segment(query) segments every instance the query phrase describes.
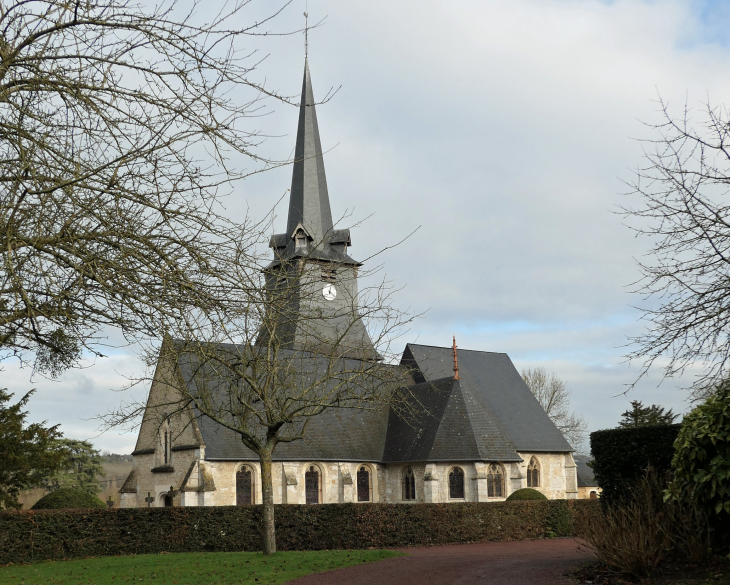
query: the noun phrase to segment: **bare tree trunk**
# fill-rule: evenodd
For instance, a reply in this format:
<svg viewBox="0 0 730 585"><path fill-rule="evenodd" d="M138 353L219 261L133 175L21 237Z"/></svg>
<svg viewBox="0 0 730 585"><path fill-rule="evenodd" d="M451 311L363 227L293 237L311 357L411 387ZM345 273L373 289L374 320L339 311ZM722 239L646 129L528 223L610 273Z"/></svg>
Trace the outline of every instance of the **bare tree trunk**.
<svg viewBox="0 0 730 585"><path fill-rule="evenodd" d="M262 497L263 501L263 551L266 555L276 553L275 523L274 512L273 487L272 466L272 454L273 448L267 445L259 453L261 469Z"/></svg>

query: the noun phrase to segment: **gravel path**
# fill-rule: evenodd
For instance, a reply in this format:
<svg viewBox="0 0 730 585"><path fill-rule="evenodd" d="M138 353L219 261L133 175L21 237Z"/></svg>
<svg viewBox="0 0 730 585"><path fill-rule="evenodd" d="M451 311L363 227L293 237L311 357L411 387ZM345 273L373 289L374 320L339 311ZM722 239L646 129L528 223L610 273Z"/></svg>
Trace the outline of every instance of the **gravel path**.
<svg viewBox="0 0 730 585"><path fill-rule="evenodd" d="M580 543L572 538L508 542L496 542L462 545L398 549L410 555L308 576L290 582L291 585L462 585L482 584L539 585L576 584L575 580L565 576L566 572L576 568L591 559L592 555L583 549L578 551Z"/></svg>

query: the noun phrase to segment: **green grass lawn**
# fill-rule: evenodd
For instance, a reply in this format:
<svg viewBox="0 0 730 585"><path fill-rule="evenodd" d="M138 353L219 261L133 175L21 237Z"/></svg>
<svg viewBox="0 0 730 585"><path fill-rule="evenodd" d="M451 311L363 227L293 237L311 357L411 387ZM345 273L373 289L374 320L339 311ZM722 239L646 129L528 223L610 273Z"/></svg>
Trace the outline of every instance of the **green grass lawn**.
<svg viewBox="0 0 730 585"><path fill-rule="evenodd" d="M331 551L281 552L266 557L261 553L250 552L230 553L183 553L91 558L79 560L44 562L35 564L0 567L0 584L86 585L126 583L144 583L189 585L236 584L269 585L281 584L304 575L380 560L402 554L393 551L381 550Z"/></svg>

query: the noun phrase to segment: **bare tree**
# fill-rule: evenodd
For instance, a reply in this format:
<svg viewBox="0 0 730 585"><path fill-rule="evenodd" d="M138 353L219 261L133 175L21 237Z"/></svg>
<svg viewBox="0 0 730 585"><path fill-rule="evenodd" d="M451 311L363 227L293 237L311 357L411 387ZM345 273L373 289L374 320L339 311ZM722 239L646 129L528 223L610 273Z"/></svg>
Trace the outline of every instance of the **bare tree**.
<svg viewBox="0 0 730 585"><path fill-rule="evenodd" d="M727 109L706 104L701 112L699 121L694 124L686 104L681 117L674 117L660 98L661 123L649 126L658 137L645 141L646 165L638 171L631 195L640 199L638 205L624 207L623 212L636 234L648 239L650 248L639 265L643 276L634 289L644 296L643 317L647 324L646 332L629 340L637 347L627 357L642 361L641 378L658 362L668 378L680 375L697 364L701 367L692 386L697 396L705 395L728 377L730 362L730 208L727 201L730 184L730 122Z"/></svg>
<svg viewBox="0 0 730 585"><path fill-rule="evenodd" d="M263 502L264 552L270 554L276 551L274 516L272 458L278 444L303 440L313 419L332 409L354 409L364 413L390 407L408 420L421 406L405 389L413 382L405 368L390 364L396 360L389 346L414 316L395 308L392 299L393 290L384 280L351 295L356 274L361 278L369 276L356 268L334 270L332 264L311 258L270 265L261 257L261 270L255 269L251 261L232 265L225 282L230 299L225 312L188 314L174 329L168 329L171 336L160 349L149 347L149 365L173 371L166 392L151 393L147 403L128 404L105 418L108 425L117 426L138 420L143 411L145 419L159 426L165 418L176 414L184 420L205 417L237 434L243 444L260 458ZM322 271L338 289L337 303L322 309Z"/></svg>
<svg viewBox="0 0 730 585"><path fill-rule="evenodd" d="M580 450L584 445L587 425L583 417L570 411L570 398L571 392L563 381L558 378L554 373L549 374L543 367L523 369L521 374L523 379L546 413L575 450Z"/></svg>
<svg viewBox="0 0 730 585"><path fill-rule="evenodd" d="M216 246L222 235L247 229L217 214L217 198L230 182L244 175L236 165L242 160L254 164L251 173L268 167L255 153L261 137L247 128L251 116L258 113L263 98L284 99L250 80L257 63L252 52L243 55L240 40L260 30L261 22L243 30L234 24L248 0L238 0L216 12L195 2L179 7L176 0L143 6L128 0L77 1L43 0L1 2L0 11L0 359L13 354L24 361L37 358L36 366L54 376L77 361L84 349L100 355L104 342L99 333L108 326L120 329L130 341L143 337L157 337L192 308L211 311L219 300L210 284L224 267L217 263Z"/></svg>

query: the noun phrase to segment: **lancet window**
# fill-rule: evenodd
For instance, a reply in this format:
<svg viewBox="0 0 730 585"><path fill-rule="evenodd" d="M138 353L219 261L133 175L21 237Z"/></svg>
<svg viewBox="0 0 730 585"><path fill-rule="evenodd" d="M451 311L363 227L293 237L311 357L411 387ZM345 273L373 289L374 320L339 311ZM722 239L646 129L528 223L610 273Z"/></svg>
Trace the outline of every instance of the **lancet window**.
<svg viewBox="0 0 730 585"><path fill-rule="evenodd" d="M320 476L319 471L315 466L310 466L308 471L305 474L305 498L306 504L316 504L320 503Z"/></svg>
<svg viewBox="0 0 730 585"><path fill-rule="evenodd" d="M487 478L487 490L489 498L500 498L504 497L504 471L501 465L497 464L491 464L488 469Z"/></svg>
<svg viewBox="0 0 730 585"><path fill-rule="evenodd" d="M449 473L449 497L452 499L464 499L464 473L462 469L455 467Z"/></svg>
<svg viewBox="0 0 730 585"><path fill-rule="evenodd" d="M169 417L166 417L162 425L161 432L161 437L160 437L163 454L163 464L168 466L171 462L172 435L170 421Z"/></svg>
<svg viewBox="0 0 730 585"><path fill-rule="evenodd" d="M367 502L371 501L371 474L369 469L365 466L361 466L358 470L357 475L357 490L358 502Z"/></svg>
<svg viewBox="0 0 730 585"><path fill-rule="evenodd" d="M527 469L527 487L533 488L540 487L540 467L537 459L533 456L531 459Z"/></svg>
<svg viewBox="0 0 730 585"><path fill-rule="evenodd" d="M239 506L250 505L254 503L254 488L253 473L250 467L244 465L236 474L236 505Z"/></svg>
<svg viewBox="0 0 730 585"><path fill-rule="evenodd" d="M403 472L402 483L402 499L406 501L416 500L415 489L415 477L413 471L411 467L406 467Z"/></svg>

